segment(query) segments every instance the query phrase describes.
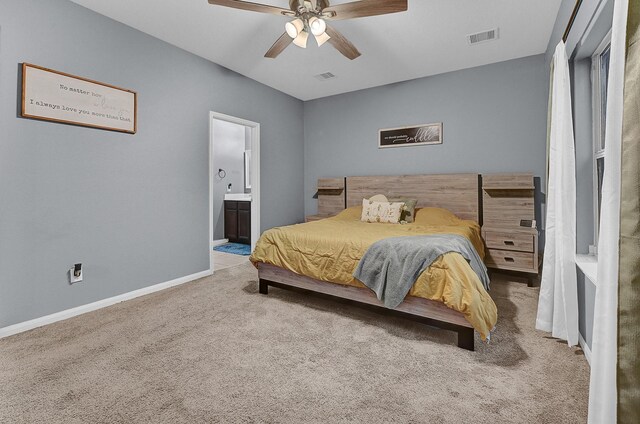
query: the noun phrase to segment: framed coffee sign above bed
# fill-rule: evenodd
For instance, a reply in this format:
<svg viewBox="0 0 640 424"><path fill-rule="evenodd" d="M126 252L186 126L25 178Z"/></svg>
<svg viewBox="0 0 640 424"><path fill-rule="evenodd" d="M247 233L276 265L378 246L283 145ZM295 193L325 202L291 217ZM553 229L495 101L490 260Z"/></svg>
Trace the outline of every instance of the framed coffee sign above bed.
<svg viewBox="0 0 640 424"><path fill-rule="evenodd" d="M137 129L137 93L132 91L99 82L26 63L22 64L22 94L21 117L76 125L135 134Z"/></svg>
<svg viewBox="0 0 640 424"><path fill-rule="evenodd" d="M423 145L438 144L442 144L442 123L433 123L417 126L403 127L379 130L379 148L398 147Z"/></svg>

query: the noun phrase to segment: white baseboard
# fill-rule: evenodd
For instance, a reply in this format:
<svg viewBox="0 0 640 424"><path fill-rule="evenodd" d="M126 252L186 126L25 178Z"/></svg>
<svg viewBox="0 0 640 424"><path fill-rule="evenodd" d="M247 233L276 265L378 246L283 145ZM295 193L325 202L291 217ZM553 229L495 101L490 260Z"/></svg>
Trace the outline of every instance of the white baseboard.
<svg viewBox="0 0 640 424"><path fill-rule="evenodd" d="M581 334L579 334L579 344L584 353L586 359L590 366L591 366L591 350L589 347Z"/></svg>
<svg viewBox="0 0 640 424"><path fill-rule="evenodd" d="M169 281L146 287L126 293L80 306L38 318L5 327L0 329L0 339L36 328L100 309L128 300L176 286L205 277L209 276L213 274L212 270L208 270L182 277Z"/></svg>
<svg viewBox="0 0 640 424"><path fill-rule="evenodd" d="M215 240L210 243L210 246L211 248L228 243L229 240L227 239L221 239L219 240Z"/></svg>

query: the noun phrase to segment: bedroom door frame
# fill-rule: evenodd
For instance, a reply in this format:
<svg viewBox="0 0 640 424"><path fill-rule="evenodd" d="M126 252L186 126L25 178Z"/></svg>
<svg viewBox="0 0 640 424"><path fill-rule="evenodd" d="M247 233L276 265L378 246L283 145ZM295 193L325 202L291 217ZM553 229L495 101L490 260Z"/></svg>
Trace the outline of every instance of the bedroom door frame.
<svg viewBox="0 0 640 424"><path fill-rule="evenodd" d="M260 235L260 166L260 124L249 120L220 113L214 111L210 111L209 118L209 244L210 269L213 269L213 261L211 251L213 244L213 205L214 201L213 196L213 183L215 174L215 170L213 165L214 145L214 141L213 124L214 120L220 120L244 126L250 128L251 132L251 240L251 250L255 249L255 244Z"/></svg>

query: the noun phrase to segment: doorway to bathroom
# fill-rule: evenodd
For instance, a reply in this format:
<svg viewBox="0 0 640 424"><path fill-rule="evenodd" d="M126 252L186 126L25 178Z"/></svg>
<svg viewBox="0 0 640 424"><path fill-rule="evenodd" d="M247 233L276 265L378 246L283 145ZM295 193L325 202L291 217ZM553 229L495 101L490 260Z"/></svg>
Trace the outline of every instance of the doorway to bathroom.
<svg viewBox="0 0 640 424"><path fill-rule="evenodd" d="M210 222L210 243L211 269L216 270L246 262L247 256L253 249L260 233L260 125L255 122L215 112L210 112L209 172Z"/></svg>

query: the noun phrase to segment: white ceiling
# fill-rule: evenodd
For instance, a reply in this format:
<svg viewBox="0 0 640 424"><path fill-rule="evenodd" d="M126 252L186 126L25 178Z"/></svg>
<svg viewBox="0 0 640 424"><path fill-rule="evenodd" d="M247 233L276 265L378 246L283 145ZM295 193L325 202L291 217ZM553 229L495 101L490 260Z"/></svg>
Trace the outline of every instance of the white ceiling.
<svg viewBox="0 0 640 424"><path fill-rule="evenodd" d="M333 22L333 26L344 34L361 52L362 56L350 62L328 43L319 48L310 37L307 50L291 45L276 59L263 58L264 54L283 32L288 18L210 5L205 0L73 0L72 1L302 100L307 100L526 56L543 53L546 49L561 0L409 0L407 12L388 15ZM499 27L500 40L469 46L465 35ZM257 2L288 8L288 0L251 0ZM313 75L331 71L338 78L319 82ZM335 0L332 4L349 2L344 0Z"/></svg>

